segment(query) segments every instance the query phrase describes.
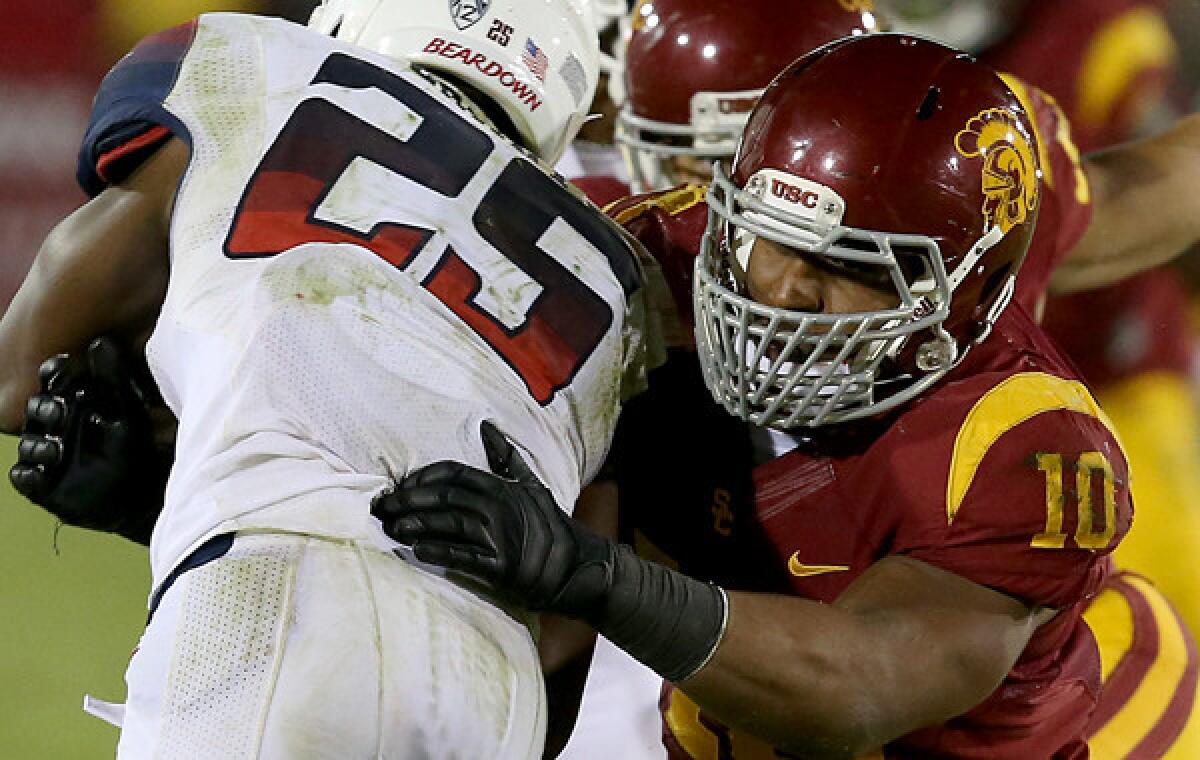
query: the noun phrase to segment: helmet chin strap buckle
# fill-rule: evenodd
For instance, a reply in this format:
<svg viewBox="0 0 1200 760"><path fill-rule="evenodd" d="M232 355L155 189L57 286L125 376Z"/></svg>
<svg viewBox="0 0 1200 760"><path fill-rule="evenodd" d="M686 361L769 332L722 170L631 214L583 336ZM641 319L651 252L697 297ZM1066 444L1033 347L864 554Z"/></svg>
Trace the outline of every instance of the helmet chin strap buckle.
<svg viewBox="0 0 1200 760"><path fill-rule="evenodd" d="M917 348L915 359L916 366L923 371L931 372L949 369L958 357L957 345L953 339L947 335L924 343Z"/></svg>

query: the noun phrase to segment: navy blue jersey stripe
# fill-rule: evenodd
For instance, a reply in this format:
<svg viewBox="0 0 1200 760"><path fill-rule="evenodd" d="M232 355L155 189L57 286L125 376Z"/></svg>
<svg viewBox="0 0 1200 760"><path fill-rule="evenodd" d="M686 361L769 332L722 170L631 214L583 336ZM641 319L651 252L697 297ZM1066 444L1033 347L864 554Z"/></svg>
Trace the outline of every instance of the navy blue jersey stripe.
<svg viewBox="0 0 1200 760"><path fill-rule="evenodd" d="M102 83L94 101L92 112L79 155L76 174L78 183L89 196L95 196L112 181L120 180L120 176L101 177L96 168L101 157L156 126L163 126L190 143L190 136L182 122L162 105L176 81L184 59L195 37L198 21L193 21L152 35L144 39L111 70ZM136 166L136 162L124 162L123 168L126 174Z"/></svg>

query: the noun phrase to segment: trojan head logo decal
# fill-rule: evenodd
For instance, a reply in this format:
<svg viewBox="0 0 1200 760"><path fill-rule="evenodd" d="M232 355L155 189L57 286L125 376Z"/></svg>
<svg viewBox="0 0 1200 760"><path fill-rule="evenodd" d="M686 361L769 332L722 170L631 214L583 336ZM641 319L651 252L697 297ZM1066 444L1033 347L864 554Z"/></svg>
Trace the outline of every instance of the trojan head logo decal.
<svg viewBox="0 0 1200 760"><path fill-rule="evenodd" d="M983 210L988 230L998 225L1005 235L1014 227L1024 223L1037 206L1039 191L1039 171L1032 141L1013 113L1003 109L988 109L974 116L956 136L956 148L961 155L969 158L982 157L984 164L982 170L982 185L984 196Z"/></svg>
<svg viewBox="0 0 1200 760"><path fill-rule="evenodd" d="M449 0L449 10L458 29L462 31L478 23L488 11L492 0Z"/></svg>
<svg viewBox="0 0 1200 760"><path fill-rule="evenodd" d="M839 4L848 12L855 13L870 13L874 12L874 0L837 0Z"/></svg>

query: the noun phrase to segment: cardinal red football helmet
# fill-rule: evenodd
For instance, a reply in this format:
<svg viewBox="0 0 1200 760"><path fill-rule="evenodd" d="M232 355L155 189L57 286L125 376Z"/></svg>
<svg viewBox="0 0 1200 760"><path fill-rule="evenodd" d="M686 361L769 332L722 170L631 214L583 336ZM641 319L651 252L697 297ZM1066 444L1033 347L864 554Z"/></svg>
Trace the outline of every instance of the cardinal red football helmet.
<svg viewBox="0 0 1200 760"><path fill-rule="evenodd" d="M689 155L708 159L731 158L750 110L769 82L792 61L826 43L843 36L878 31L871 0L800 0L784 4L771 0L643 0L633 10L628 38L623 40L624 100L614 92L614 101L622 104L615 137L625 150L635 191L642 192L675 185L679 179L670 173L669 161L673 156Z"/></svg>
<svg viewBox="0 0 1200 760"><path fill-rule="evenodd" d="M878 34L838 41L794 63L771 84L752 113L729 176L719 171L709 194L709 226L697 264L694 286L697 342L709 390L731 413L760 424L781 427L812 426L875 415L913 399L955 366L969 347L985 338L1009 299L1037 217L1041 173L1033 127L1017 98L994 71L966 54L930 41L896 34ZM766 306L747 297L743 278L755 237L762 236L845 271L872 267L896 288L897 304L890 310L848 314L809 313Z"/></svg>

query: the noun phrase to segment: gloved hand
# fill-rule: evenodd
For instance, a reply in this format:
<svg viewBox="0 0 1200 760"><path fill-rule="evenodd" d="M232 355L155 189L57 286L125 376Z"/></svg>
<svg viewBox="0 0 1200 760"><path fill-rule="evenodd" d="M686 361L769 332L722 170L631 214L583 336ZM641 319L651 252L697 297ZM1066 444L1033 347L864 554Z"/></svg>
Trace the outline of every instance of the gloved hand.
<svg viewBox="0 0 1200 760"><path fill-rule="evenodd" d="M637 557L630 548L601 537L562 512L509 441L490 422L483 422L481 433L492 474L453 460L438 462L417 470L373 500L372 513L381 520L385 533L400 543L411 545L418 559L473 577L493 592L528 609L582 619L641 662L677 684L707 664L724 632L728 604L722 589Z"/></svg>
<svg viewBox="0 0 1200 760"><path fill-rule="evenodd" d="M499 595L535 611L550 612L597 622L613 580L615 545L564 513L515 448L495 426L485 420L480 429L492 474L459 462L441 461L420 469L374 500L371 511L382 521L385 532L395 540L412 546L418 559L468 575Z"/></svg>
<svg viewBox="0 0 1200 760"><path fill-rule="evenodd" d="M170 460L155 448L148 408L156 397L152 384L139 378L134 368L124 359L115 340L100 337L90 344L85 356L61 354L46 360L39 369L41 390L27 402L25 425L18 446L18 459L10 470L10 479L17 490L67 524L117 534L147 545L163 499Z"/></svg>

